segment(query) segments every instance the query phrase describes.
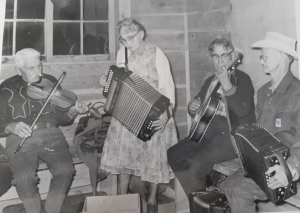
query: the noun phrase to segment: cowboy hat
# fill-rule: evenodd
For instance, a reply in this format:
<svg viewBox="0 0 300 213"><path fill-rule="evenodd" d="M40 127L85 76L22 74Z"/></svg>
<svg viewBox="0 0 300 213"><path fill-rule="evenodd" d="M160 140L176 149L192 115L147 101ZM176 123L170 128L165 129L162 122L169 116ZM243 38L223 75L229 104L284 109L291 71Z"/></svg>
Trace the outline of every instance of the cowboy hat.
<svg viewBox="0 0 300 213"><path fill-rule="evenodd" d="M298 60L298 54L296 50L295 51L296 44L296 40L290 37L274 32L267 32L266 37L264 40L258 41L254 43L251 45L250 46L254 48L270 48L278 50L294 57L294 59Z"/></svg>

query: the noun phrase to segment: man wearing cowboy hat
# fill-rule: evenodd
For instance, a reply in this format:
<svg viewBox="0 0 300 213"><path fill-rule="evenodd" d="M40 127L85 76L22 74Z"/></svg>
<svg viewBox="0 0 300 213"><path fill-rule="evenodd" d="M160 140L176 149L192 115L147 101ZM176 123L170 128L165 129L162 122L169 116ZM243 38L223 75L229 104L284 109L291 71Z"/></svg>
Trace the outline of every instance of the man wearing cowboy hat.
<svg viewBox="0 0 300 213"><path fill-rule="evenodd" d="M290 72L290 65L294 59L298 60L298 55L295 50L296 40L281 34L274 32L268 32L265 39L252 44L251 47L261 49L262 54L260 57L260 61L263 67L263 71L267 74L271 75L271 80L264 85L258 90L256 111L257 123L269 130L273 134L290 148L290 156L287 161L287 163L292 175L293 181L299 179L300 169L300 81ZM267 198L261 190L251 178L245 178L241 168L228 177L222 188L226 195L233 213L248 212L255 212L255 199L266 200ZM276 165L269 168L266 174L269 174L275 171L275 175L269 178L269 188L274 189L288 185L288 181L282 166Z"/></svg>

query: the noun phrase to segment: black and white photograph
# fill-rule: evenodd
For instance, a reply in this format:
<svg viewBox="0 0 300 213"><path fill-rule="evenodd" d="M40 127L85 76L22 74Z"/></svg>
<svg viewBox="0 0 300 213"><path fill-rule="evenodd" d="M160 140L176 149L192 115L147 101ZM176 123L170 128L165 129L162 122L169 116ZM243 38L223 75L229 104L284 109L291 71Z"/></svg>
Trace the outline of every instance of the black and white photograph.
<svg viewBox="0 0 300 213"><path fill-rule="evenodd" d="M1 58L0 77L0 212L5 213L272 213L278 212L300 213L300 54L300 0L0 0L0 54Z"/></svg>

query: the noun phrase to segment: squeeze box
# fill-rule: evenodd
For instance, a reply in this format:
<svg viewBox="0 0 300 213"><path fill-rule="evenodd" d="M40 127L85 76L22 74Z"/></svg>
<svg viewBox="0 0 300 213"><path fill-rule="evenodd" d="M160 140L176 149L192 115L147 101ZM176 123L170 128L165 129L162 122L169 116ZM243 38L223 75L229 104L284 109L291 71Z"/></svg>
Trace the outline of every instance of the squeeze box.
<svg viewBox="0 0 300 213"><path fill-rule="evenodd" d="M107 98L104 108L104 111L110 114L114 117L133 134L143 141L145 142L150 140L155 131L151 124L160 117L170 105L170 100L166 97L157 91L143 79L124 68L113 65L110 68L106 80L107 84L103 91L103 95Z"/></svg>
<svg viewBox="0 0 300 213"><path fill-rule="evenodd" d="M277 139L274 135L264 128L257 124L244 124L239 126L232 132L234 137L237 148L239 158L241 162L242 168L246 177L251 177L267 196L271 202L276 203L280 201L284 200L297 193L296 183L292 181L292 176L290 171L285 161L287 160L290 155L290 151L288 147ZM274 189L268 188L268 179L274 175L274 172L267 176L265 173L268 169L270 167L274 166L275 164L279 164L283 167L288 179L289 183L287 187L281 187Z"/></svg>
<svg viewBox="0 0 300 213"><path fill-rule="evenodd" d="M225 194L222 193L218 191L206 191L205 189L201 189L190 193L189 195L190 213L230 213L230 207L227 199L225 195Z"/></svg>

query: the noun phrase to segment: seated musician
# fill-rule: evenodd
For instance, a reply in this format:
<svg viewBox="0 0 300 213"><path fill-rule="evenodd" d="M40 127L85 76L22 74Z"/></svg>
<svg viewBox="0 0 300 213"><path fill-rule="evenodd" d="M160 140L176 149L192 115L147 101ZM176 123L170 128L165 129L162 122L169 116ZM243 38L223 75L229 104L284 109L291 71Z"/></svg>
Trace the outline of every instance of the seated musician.
<svg viewBox="0 0 300 213"><path fill-rule="evenodd" d="M147 201L147 213L158 213L157 198L158 183L168 183L174 176L167 162L167 149L177 142L177 134L174 120L171 116L169 120L166 110L157 121L153 121L153 127L157 130L149 141L145 142L139 139L125 128L117 119L112 118L103 149L100 169L101 168L114 174L118 175L120 194L127 194L130 175L139 176L142 181L150 182L150 194ZM170 110L169 110L172 115L172 110L175 104L175 86L171 75L169 63L167 58L161 49L145 40L146 36L146 32L143 26L138 22L131 18L125 18L118 23L117 29L120 37L119 40L123 45L118 52L117 59L117 66L124 67L126 62L125 46L127 49L128 69L143 79L159 92L169 98L171 103ZM100 84L105 87L105 76L102 76Z"/></svg>
<svg viewBox="0 0 300 213"><path fill-rule="evenodd" d="M281 34L274 32L268 32L265 39L250 45L254 48L261 48L262 54L260 57L260 61L263 67L263 72L271 76L271 80L264 85L258 90L256 112L258 125L259 124L267 129L290 148L291 155L287 161L289 167L294 181L298 179L300 170L299 166L300 162L300 81L291 73L290 68L293 59L299 59L295 48L296 40ZM255 212L255 199L263 200L267 199L262 191L251 178L245 178L241 168L228 177L223 187L233 213L248 212ZM269 179L269 188L274 189L288 185L288 181L282 166L276 165L269 168L266 174L270 174L275 171L275 175Z"/></svg>
<svg viewBox="0 0 300 213"><path fill-rule="evenodd" d="M73 164L66 140L58 126L63 126L72 124L77 114L86 112L88 108L84 103L77 101L75 105L67 109L62 110L51 103L47 104L35 125L31 128L32 123L43 106L43 100L32 100L27 93L28 84L38 82L44 78L56 83L56 80L52 75L42 74L42 64L40 60L40 53L34 49L26 48L16 53L15 58L16 70L18 74L2 82L0 86L0 137L6 137L6 149L9 160L10 166L14 176L13 184L15 185L19 197L23 203L27 213L39 213L43 212L52 213L59 213L72 179L74 171ZM46 163L52 175L51 183L47 198L45 205L45 210L41 209L41 199L38 190L36 172L38 168L38 158ZM24 137L28 137L18 152L14 153L16 149Z"/></svg>
<svg viewBox="0 0 300 213"><path fill-rule="evenodd" d="M215 68L215 74L207 79L197 96L189 103L188 110L191 116L195 115L199 107L204 100L210 85L215 75L221 86L217 93L221 94L221 105L218 109L215 116L205 132L202 140L198 143L188 138L184 139L168 150L168 162L182 186L187 196L192 192L205 187L205 180L206 176L212 169L214 164L233 159L237 157L229 135L229 126L227 117L230 117L232 128L247 122L255 122L254 103L253 97L254 93L254 89L250 77L245 73L237 69L232 73L237 79L236 83L231 81L227 69L236 54L232 45L227 39L221 38L213 41L208 48L210 54ZM229 116L225 109L225 102L227 102Z"/></svg>

